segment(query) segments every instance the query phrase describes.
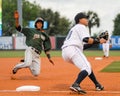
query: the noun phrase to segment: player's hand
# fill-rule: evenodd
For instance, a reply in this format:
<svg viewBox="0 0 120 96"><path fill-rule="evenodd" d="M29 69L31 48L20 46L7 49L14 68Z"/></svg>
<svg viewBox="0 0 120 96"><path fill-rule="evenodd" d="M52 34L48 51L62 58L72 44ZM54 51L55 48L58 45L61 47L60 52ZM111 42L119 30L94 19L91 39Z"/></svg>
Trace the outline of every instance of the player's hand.
<svg viewBox="0 0 120 96"><path fill-rule="evenodd" d="M19 19L19 15L18 11L15 11L14 13L14 17L15 19Z"/></svg>
<svg viewBox="0 0 120 96"><path fill-rule="evenodd" d="M54 64L54 63L50 58L49 61L53 66Z"/></svg>
<svg viewBox="0 0 120 96"><path fill-rule="evenodd" d="M101 37L100 42L101 44L106 43L106 39L102 38Z"/></svg>

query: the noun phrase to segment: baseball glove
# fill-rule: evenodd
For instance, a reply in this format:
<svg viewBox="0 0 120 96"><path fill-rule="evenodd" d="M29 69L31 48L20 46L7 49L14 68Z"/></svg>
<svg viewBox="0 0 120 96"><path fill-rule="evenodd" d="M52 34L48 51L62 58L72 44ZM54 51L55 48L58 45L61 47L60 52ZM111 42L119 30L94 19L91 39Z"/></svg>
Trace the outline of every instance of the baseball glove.
<svg viewBox="0 0 120 96"><path fill-rule="evenodd" d="M100 33L98 36L99 39L104 38L106 40L108 40L108 36L109 38L108 33L107 31Z"/></svg>

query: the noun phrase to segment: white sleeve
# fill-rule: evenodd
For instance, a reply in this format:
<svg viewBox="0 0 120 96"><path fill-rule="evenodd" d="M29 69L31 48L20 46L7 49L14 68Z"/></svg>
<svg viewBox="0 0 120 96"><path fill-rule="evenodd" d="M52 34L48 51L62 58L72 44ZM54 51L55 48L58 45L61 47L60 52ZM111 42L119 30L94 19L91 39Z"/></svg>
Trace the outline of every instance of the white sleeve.
<svg viewBox="0 0 120 96"><path fill-rule="evenodd" d="M78 33L81 39L82 40L84 39L82 38L89 37L90 37L89 33L86 27L84 26L82 26L81 29L80 28Z"/></svg>

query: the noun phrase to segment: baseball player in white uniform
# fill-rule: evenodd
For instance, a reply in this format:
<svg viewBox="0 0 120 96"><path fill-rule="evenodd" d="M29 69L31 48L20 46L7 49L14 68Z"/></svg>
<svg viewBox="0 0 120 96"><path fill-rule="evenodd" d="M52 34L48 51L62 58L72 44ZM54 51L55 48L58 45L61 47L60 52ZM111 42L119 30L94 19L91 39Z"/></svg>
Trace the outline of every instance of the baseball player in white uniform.
<svg viewBox="0 0 120 96"><path fill-rule="evenodd" d="M111 38L110 33L108 33L109 37L107 41L105 41L107 42L102 44L103 52L104 56L102 57L109 57L109 53L110 49L112 46ZM108 31L107 30L107 32L108 32Z"/></svg>
<svg viewBox="0 0 120 96"><path fill-rule="evenodd" d="M89 33L87 29L88 23L88 16L87 16L83 13L82 12L78 13L75 17L75 19L76 25L72 27L67 36L62 47L62 56L64 60L69 62L73 64L78 68L80 69L80 73L78 73L78 76L74 82L70 87L70 90L74 91L78 93L84 94L86 93L85 91L81 89L80 85L83 80L88 76L93 82L95 84L96 90L103 90L104 88L96 79L96 78L92 70L90 63L87 59L85 55L83 54L84 44L95 44L102 43L106 42L106 40L102 38L101 39L95 38L90 37Z"/></svg>

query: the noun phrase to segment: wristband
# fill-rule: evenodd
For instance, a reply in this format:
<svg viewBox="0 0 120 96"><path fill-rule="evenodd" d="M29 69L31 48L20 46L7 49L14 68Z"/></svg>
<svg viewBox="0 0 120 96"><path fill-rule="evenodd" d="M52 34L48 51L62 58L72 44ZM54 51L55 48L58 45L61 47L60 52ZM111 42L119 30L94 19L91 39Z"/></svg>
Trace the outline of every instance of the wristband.
<svg viewBox="0 0 120 96"><path fill-rule="evenodd" d="M17 31L21 31L21 27L20 25L17 27L16 28Z"/></svg>
<svg viewBox="0 0 120 96"><path fill-rule="evenodd" d="M99 38L94 38L93 44L99 44L100 42Z"/></svg>

